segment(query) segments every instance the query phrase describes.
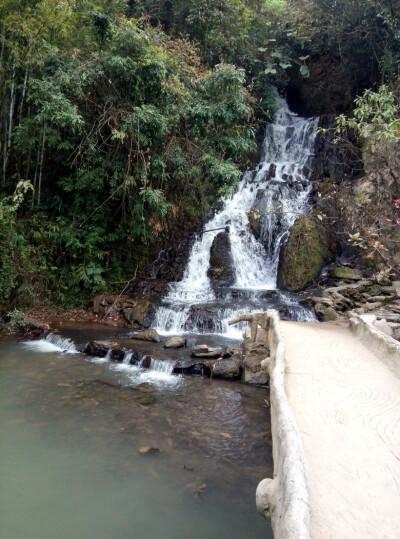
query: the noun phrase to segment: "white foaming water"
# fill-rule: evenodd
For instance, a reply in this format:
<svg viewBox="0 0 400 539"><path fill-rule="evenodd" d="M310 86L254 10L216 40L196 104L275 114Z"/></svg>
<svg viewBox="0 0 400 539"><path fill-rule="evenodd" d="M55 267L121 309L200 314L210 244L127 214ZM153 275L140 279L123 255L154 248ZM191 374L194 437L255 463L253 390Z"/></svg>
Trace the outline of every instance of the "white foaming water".
<svg viewBox="0 0 400 539"><path fill-rule="evenodd" d="M233 338L241 338L242 328L228 326L227 321L237 315L251 310L251 306L227 309L212 327L203 328L200 322L193 322L193 305L217 304L221 298L217 297L207 274L210 260L210 251L214 238L220 231L206 231L230 226L229 234L236 281L233 287L244 291L275 290L277 285L277 277L280 249L297 215L305 211L311 186L307 178L318 122L317 118L305 119L291 112L283 99L276 95L277 111L274 123L267 125L263 144L261 161L254 170L245 172L235 194L223 201L223 208L205 225L203 234L195 240L182 281L171 283L169 292L163 301L164 305L157 310L153 325L159 333L166 335L181 333L186 331L216 333ZM262 217L259 242L251 232L248 215L255 207ZM297 310L293 318L308 320L315 317L297 305ZM291 310L292 300L285 302L286 296L282 295L281 302Z"/></svg>
<svg viewBox="0 0 400 539"><path fill-rule="evenodd" d="M123 361L118 363L110 363L110 369L122 373L127 376L133 385L137 385L146 382L151 383L158 387L176 387L182 383L182 375L173 375L173 370L177 362L173 360L159 360L151 357L150 369L142 368L141 363L135 365L130 363L132 352L126 352ZM107 358L103 358L103 362L105 362Z"/></svg>
<svg viewBox="0 0 400 539"><path fill-rule="evenodd" d="M45 337L47 338L34 341L25 341L21 343L21 346L29 350L40 353L58 352L69 353L73 354L78 353L75 346L73 342L54 333L50 333Z"/></svg>

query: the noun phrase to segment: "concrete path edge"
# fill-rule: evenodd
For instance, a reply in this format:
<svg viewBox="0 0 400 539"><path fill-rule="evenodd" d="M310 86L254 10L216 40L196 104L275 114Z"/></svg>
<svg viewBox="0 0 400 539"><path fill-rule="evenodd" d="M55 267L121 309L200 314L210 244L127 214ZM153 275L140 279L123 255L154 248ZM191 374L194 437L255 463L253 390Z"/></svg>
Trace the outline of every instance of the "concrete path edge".
<svg viewBox="0 0 400 539"><path fill-rule="evenodd" d="M352 332L357 335L360 340L369 348L374 352L377 357L389 367L396 376L400 376L400 342L382 332L373 326L373 324L376 319L375 315L360 315L352 313L349 326Z"/></svg>
<svg viewBox="0 0 400 539"><path fill-rule="evenodd" d="M268 342L271 356L262 362L262 367L267 368L270 376L271 429L273 445L274 477L262 480L257 487L256 497L257 509L264 516L271 519L275 539L307 539L311 537L310 528L310 508L306 462L300 434L285 390L285 348L279 321L278 313L274 310L267 310L268 324Z"/></svg>

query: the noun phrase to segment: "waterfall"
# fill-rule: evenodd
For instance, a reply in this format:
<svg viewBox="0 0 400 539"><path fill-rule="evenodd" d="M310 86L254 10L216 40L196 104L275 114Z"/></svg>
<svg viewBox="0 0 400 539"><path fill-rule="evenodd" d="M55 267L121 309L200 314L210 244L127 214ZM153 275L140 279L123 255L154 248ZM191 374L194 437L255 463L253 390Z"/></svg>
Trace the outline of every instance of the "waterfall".
<svg viewBox="0 0 400 539"><path fill-rule="evenodd" d="M49 333L45 339L41 339L36 341L30 341L22 342L21 344L24 348L29 349L33 351L40 352L54 352L73 353L77 353L77 349L72 341L54 333Z"/></svg>
<svg viewBox="0 0 400 539"><path fill-rule="evenodd" d="M223 201L223 208L205 225L203 233L195 240L182 281L169 284L169 292L163 300L163 304L156 312L154 327L162 334L174 334L187 331L202 333L221 333L232 337L237 331L228 328L227 321L238 314L280 305L289 312L294 310L293 319L308 320L313 316L285 294L277 292L277 275L280 249L297 215L305 211L311 187L308 177L312 158L312 149L317 130L318 118L302 118L291 112L283 99L276 95L277 111L274 122L266 126L260 163L252 170L244 173L235 194ZM220 228L229 226L231 251L235 272L235 283L229 288L217 290L213 287L208 275L211 245L219 231L207 231ZM261 225L257 239L251 229L249 218L250 211L257 213ZM261 291L276 291L274 295L262 294Z"/></svg>

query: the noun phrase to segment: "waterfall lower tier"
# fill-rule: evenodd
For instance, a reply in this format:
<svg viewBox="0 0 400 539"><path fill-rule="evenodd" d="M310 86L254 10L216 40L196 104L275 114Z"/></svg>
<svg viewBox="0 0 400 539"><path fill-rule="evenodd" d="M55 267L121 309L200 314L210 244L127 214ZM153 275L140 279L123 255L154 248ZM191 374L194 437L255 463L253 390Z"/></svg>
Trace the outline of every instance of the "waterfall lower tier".
<svg viewBox="0 0 400 539"><path fill-rule="evenodd" d="M241 329L228 327L227 321L241 313L276 308L283 319L302 320L306 321L315 319L309 310L301 306L295 298L277 290L277 278L280 250L297 216L305 211L311 184L308 179L313 154L312 149L316 134L318 118L305 119L290 112L284 100L276 96L278 110L274 123L267 125L262 148L262 160L253 170L245 172L235 194L223 201L223 208L205 225L203 233L195 240L182 281L171 283L169 292L156 314L153 325L161 334L174 334L184 332L207 333L218 333L235 338L241 335ZM229 233L220 231L229 226Z"/></svg>

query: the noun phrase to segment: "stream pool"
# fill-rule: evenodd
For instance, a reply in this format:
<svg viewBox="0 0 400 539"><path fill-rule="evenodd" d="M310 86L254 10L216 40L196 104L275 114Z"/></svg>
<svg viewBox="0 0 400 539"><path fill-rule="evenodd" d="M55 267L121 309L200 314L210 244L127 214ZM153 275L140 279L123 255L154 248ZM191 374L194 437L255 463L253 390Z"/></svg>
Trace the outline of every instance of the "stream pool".
<svg viewBox="0 0 400 539"><path fill-rule="evenodd" d="M0 420L2 425L0 441L0 535L2 539L128 539L176 539L273 538L268 522L258 515L255 506L255 489L261 479L272 475L272 463L269 412L265 406L266 390L234 383L191 377L177 377L169 383L159 383L156 377L135 383L125 372L109 368L107 364L87 361L82 354L67 354L24 346L20 340L12 337L0 340Z"/></svg>

